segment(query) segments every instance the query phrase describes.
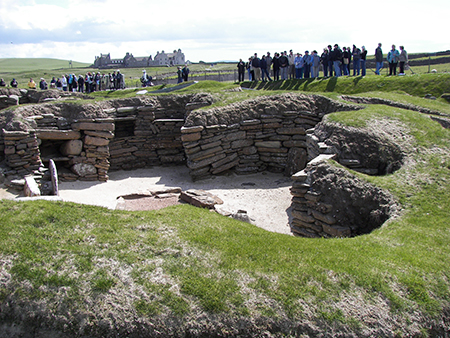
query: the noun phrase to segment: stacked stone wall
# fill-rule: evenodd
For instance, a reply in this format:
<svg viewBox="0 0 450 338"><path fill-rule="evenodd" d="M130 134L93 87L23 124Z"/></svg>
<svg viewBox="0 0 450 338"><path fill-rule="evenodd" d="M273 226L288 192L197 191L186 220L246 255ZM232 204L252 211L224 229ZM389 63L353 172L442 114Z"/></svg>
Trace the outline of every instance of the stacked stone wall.
<svg viewBox="0 0 450 338"><path fill-rule="evenodd" d="M262 114L257 118L251 119L228 125L195 126L182 128L182 135L181 139L188 159L187 164L190 169L190 173L193 179L201 179L212 175L216 175L231 169L238 174L248 174L267 170L273 172L283 172L289 175L298 170L303 168L306 163L306 129L313 127L321 119L310 112L287 111L276 114Z"/></svg>
<svg viewBox="0 0 450 338"><path fill-rule="evenodd" d="M134 128L133 136L118 137L114 138L110 144L111 166L111 170L118 170L122 169L126 170L157 165L178 164L185 163L186 160L181 140L181 129L184 124L184 119L185 111L181 109L167 109L159 106L151 105L133 108L135 107L130 107L129 113L133 114ZM120 121L120 116L116 121Z"/></svg>
<svg viewBox="0 0 450 338"><path fill-rule="evenodd" d="M231 170L239 174L253 173L263 171L281 172L290 175L304 168L307 161L306 131L314 127L322 118L326 114L341 110L356 110L362 107L341 104L323 97L288 94L267 97L263 97L228 106L224 108L195 112L189 115L182 131L182 139L187 158L187 164L193 179L201 179Z"/></svg>
<svg viewBox="0 0 450 338"><path fill-rule="evenodd" d="M4 148L6 163L10 169L5 174L24 176L29 174L38 169L42 164L40 159L38 143L35 132L13 131L9 131L3 130Z"/></svg>
<svg viewBox="0 0 450 338"><path fill-rule="evenodd" d="M391 194L360 179L341 168L336 167L323 161L334 157L332 155L321 155L309 163L305 169L292 176L294 182L290 192L293 196L291 205L292 215L291 228L294 234L305 237L350 237L368 233L379 227L390 217L398 213L398 205Z"/></svg>

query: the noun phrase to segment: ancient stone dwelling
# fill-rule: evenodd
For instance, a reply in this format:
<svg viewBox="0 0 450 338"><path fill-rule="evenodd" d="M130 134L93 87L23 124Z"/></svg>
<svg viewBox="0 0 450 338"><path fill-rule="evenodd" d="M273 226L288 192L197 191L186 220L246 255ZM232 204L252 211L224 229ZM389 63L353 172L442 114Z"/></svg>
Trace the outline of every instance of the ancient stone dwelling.
<svg viewBox="0 0 450 338"><path fill-rule="evenodd" d="M98 102L83 99L82 95L63 94L57 91L40 92L21 90L10 91L0 96L0 107L20 103L37 103L1 110L0 160L5 164L4 175L9 179L33 175L38 179L44 175L50 159L56 162L59 180L91 180L106 181L110 170L125 170L160 165L184 164L188 166L192 179L197 180L229 172L244 174L266 171L283 173L294 178L292 209L293 213L292 230L298 235L310 237L350 236L369 231L357 224L358 217L349 218L333 206L333 199L341 199L328 192L321 198L324 187L315 188L311 178L315 169L301 173L308 161L326 153L359 171L375 174L395 169L401 162L401 152L394 146L376 146L380 142L373 138L352 139L351 134L345 137L353 143L354 151L334 133L334 129L319 127L324 116L328 113L345 110L360 110L359 106L339 103L324 97L287 94L257 98L219 108L206 108L214 102L210 94L166 96L149 96ZM391 201L386 197L380 203L386 207L381 211L374 212L372 207L366 207L373 228L379 226L390 212ZM368 144L372 145L374 154L368 162L362 150ZM332 189L338 192L339 184Z"/></svg>

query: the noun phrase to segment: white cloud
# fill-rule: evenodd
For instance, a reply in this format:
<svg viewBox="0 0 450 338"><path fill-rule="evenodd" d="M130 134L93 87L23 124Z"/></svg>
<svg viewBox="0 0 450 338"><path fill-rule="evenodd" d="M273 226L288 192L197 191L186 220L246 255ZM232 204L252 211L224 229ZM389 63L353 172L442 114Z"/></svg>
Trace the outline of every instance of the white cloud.
<svg viewBox="0 0 450 338"><path fill-rule="evenodd" d="M50 57L65 58L92 63L96 55L110 52L113 58L123 57L127 51L136 56L155 55L158 50L170 51L180 48L184 51L187 59L194 61L236 60L247 57L255 52L261 53L293 49L302 52L307 49L319 51L328 44L352 45L365 46L371 54L380 41L387 50L392 43L404 45L408 52L431 52L448 49L446 19L450 4L443 0L430 0L425 4L416 0L394 2L385 0L367 5L354 0L345 3L329 0L308 4L304 2L272 3L246 3L236 0L231 0L219 5L205 0L158 2L143 0L132 0L124 5L122 0L73 0L69 1L49 0L0 0L0 57Z"/></svg>

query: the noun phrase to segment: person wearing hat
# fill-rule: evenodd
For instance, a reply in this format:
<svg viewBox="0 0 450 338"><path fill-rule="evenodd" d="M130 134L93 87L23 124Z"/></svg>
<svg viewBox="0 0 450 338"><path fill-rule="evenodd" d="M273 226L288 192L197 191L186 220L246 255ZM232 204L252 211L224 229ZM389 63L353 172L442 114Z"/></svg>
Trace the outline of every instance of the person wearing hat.
<svg viewBox="0 0 450 338"><path fill-rule="evenodd" d="M2 77L0 80L0 87L6 87L6 83Z"/></svg>
<svg viewBox="0 0 450 338"><path fill-rule="evenodd" d="M45 90L48 89L48 85L44 78L41 78L39 84L39 86L41 90Z"/></svg>

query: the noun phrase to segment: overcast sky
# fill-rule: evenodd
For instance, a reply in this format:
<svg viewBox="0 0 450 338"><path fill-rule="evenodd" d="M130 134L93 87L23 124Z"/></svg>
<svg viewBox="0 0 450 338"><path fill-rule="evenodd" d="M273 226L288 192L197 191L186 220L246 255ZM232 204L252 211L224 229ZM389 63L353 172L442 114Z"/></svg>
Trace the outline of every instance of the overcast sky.
<svg viewBox="0 0 450 338"><path fill-rule="evenodd" d="M169 0L0 0L0 58L45 57L92 63L102 53L111 53L111 58L123 58L127 51L135 56L155 56L157 51L171 52L180 48L185 54L186 59L193 62L246 59L256 52L260 55L268 51L272 53L291 49L295 52L317 49L320 53L325 45L337 43L341 46L365 46L372 55L379 41L383 44L383 52L387 52L392 44L403 45L408 52L436 52L450 49L449 27L450 0L378 0L374 1L354 0L343 1L331 0L297 1L251 1L233 0L219 1L193 0L189 1Z"/></svg>

